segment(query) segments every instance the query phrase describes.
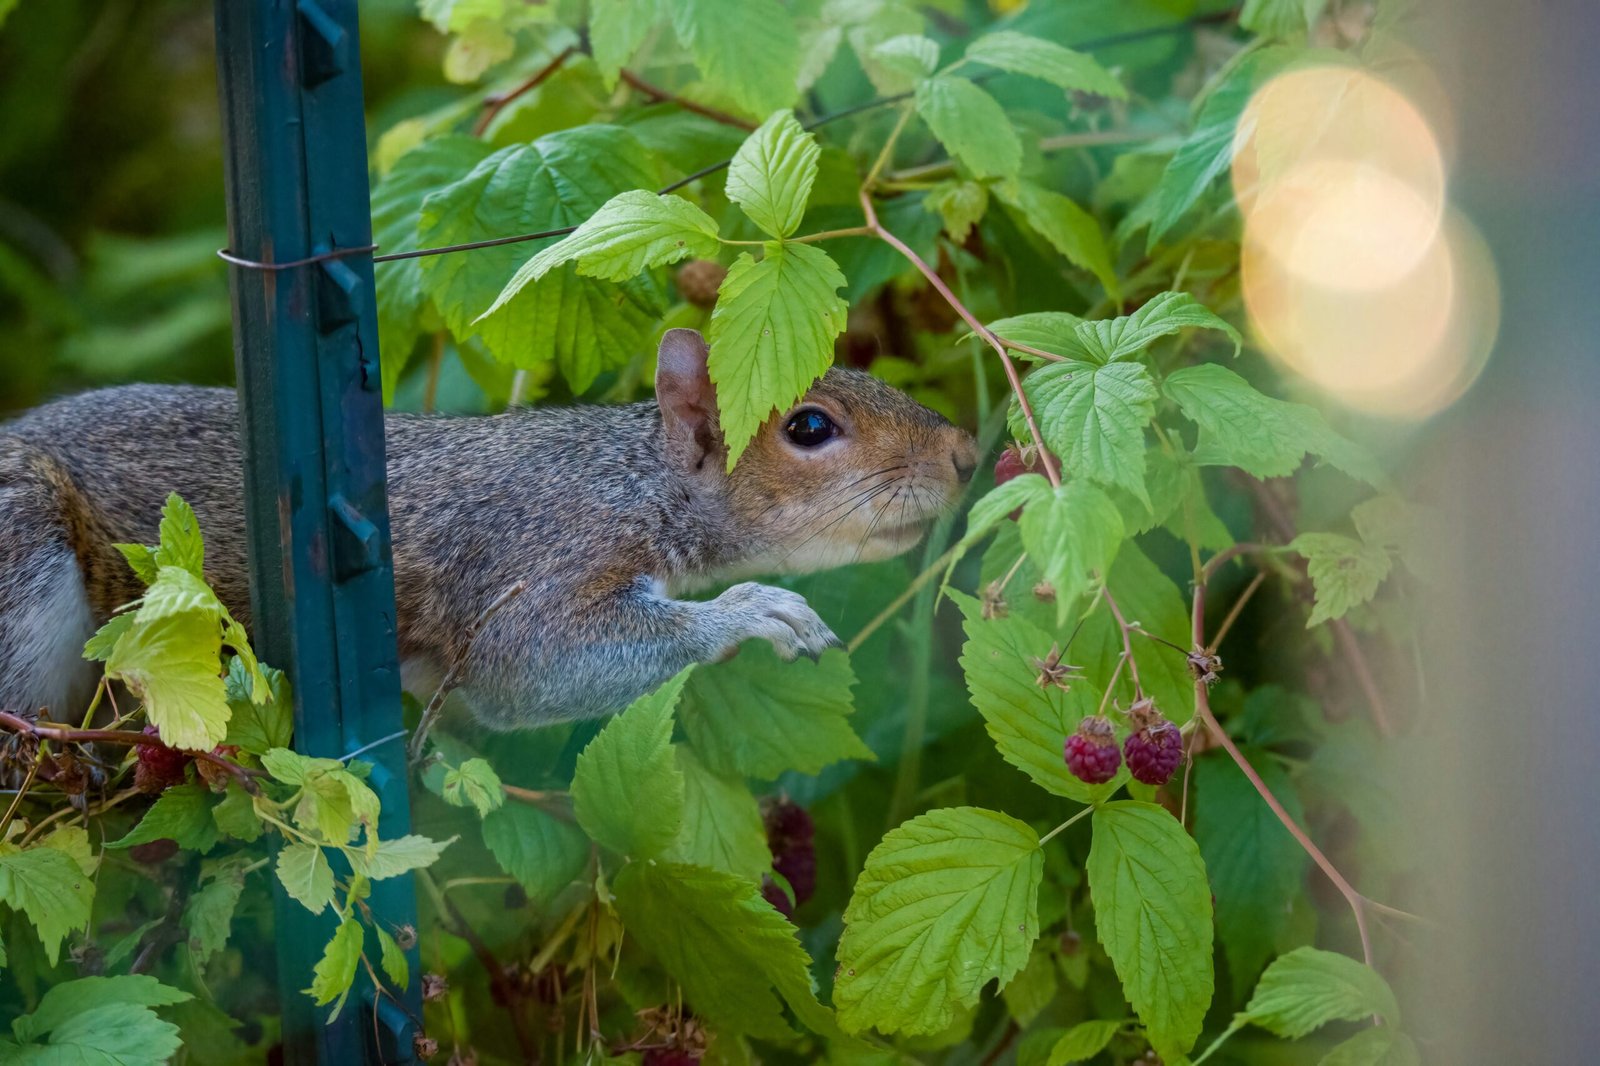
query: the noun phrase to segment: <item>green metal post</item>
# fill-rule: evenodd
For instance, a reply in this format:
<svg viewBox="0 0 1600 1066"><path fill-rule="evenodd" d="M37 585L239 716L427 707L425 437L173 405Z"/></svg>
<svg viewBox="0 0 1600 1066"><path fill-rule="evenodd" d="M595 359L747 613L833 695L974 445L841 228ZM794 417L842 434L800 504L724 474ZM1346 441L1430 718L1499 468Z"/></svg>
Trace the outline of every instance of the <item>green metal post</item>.
<svg viewBox="0 0 1600 1066"><path fill-rule="evenodd" d="M373 270L369 251L280 270L233 266L232 292L251 561L254 640L264 659L287 670L295 688L295 746L307 754L339 758L401 729ZM226 159L230 249L243 259L280 264L371 244L369 192L356 0L216 0L215 10ZM334 925L328 914L316 918L278 892L278 968L286 1063L411 1063L420 1002L415 979L409 993L375 992L363 970L351 1002L333 1025L303 992ZM370 783L382 800L384 838L406 833L409 813L403 743L390 741L361 756L375 764ZM392 932L415 925L414 884L408 876L376 883L370 901L374 920ZM414 947L410 950L411 973L419 973Z"/></svg>

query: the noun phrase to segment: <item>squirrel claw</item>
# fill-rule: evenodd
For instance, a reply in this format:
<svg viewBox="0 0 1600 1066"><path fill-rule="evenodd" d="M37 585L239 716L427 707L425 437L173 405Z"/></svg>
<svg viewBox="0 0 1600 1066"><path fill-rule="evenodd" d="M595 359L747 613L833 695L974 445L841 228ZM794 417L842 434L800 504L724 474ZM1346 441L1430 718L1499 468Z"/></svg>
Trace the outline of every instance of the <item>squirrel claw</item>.
<svg viewBox="0 0 1600 1066"><path fill-rule="evenodd" d="M839 639L799 594L780 588L753 583L743 583L732 587L718 597L717 603L729 613L731 645L753 637L768 640L781 659L792 661L803 655L815 661L829 648L842 645Z"/></svg>

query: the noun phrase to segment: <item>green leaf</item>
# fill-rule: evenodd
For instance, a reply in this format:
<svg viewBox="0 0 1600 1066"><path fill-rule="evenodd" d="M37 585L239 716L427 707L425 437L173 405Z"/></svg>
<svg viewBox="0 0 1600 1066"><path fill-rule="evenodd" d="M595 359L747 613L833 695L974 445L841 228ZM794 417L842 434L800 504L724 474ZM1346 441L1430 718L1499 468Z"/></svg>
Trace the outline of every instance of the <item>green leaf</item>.
<svg viewBox="0 0 1600 1066"><path fill-rule="evenodd" d="M1120 289L1110 251L1099 223L1090 214L1069 198L1029 182L1005 182L998 190L1003 199L1021 212L1029 225L1036 230L1060 253L1075 265L1093 273L1111 297L1119 297Z"/></svg>
<svg viewBox="0 0 1600 1066"><path fill-rule="evenodd" d="M533 806L519 802L508 803L484 818L482 827L485 844L503 869L520 883L532 900L546 904L563 888L581 875L589 859L590 845L587 837L577 827Z"/></svg>
<svg viewBox="0 0 1600 1066"><path fill-rule="evenodd" d="M471 806L477 810L480 817L485 816L506 802L501 780L487 761L481 758L472 758L445 772L442 796L448 804L459 807Z"/></svg>
<svg viewBox="0 0 1600 1066"><path fill-rule="evenodd" d="M150 586L142 600L135 619L137 625L147 625L163 618L194 613L214 621L220 621L224 609L220 601L202 578L181 567L164 566L159 569L156 581Z"/></svg>
<svg viewBox="0 0 1600 1066"><path fill-rule="evenodd" d="M1082 353L1075 356L1097 364L1132 358L1159 338L1179 332L1182 328L1197 327L1221 331L1233 341L1235 357L1239 354L1243 339L1233 326L1212 312L1187 293L1167 291L1153 297L1131 314L1113 319L1082 322L1075 331Z"/></svg>
<svg viewBox="0 0 1600 1066"><path fill-rule="evenodd" d="M1076 1024L1057 1041L1051 1049L1046 1066L1062 1066L1091 1059L1107 1047L1115 1036L1128 1022L1120 1019L1099 1019Z"/></svg>
<svg viewBox="0 0 1600 1066"><path fill-rule="evenodd" d="M856 681L847 655L841 650L826 651L817 663L801 660L784 664L766 643L750 643L731 661L695 670L688 682L680 718L691 744L710 770L723 774L770 780L789 770L812 775L840 759L873 759L873 753L852 730L848 720L853 711L851 689Z"/></svg>
<svg viewBox="0 0 1600 1066"><path fill-rule="evenodd" d="M231 712L224 742L256 755L261 755L274 748L286 748L291 742L293 731L293 703L286 677L281 671L268 667L260 667L267 684L268 699L258 702L254 697L256 686L245 661L237 656L230 660L228 672L224 680L225 696Z"/></svg>
<svg viewBox="0 0 1600 1066"><path fill-rule="evenodd" d="M987 186L973 181L945 181L929 190L924 196L923 207L939 215L946 232L956 244L965 243L971 230L985 215L989 202ZM1009 339L1027 342L1015 337Z"/></svg>
<svg viewBox="0 0 1600 1066"><path fill-rule="evenodd" d="M208 788L199 784L186 784L167 788L129 833L117 841L108 843L105 847L118 849L170 838L184 850L202 852L209 850L220 839L212 814L212 796Z"/></svg>
<svg viewBox="0 0 1600 1066"><path fill-rule="evenodd" d="M1057 966L1052 951L1042 946L1036 946L1024 968L1004 989L1004 999L1008 1012L1018 1025L1024 1028L1032 1024L1039 1014L1054 1001L1058 988Z"/></svg>
<svg viewBox="0 0 1600 1066"><path fill-rule="evenodd" d="M1391 558L1387 551L1339 534L1311 532L1298 535L1288 547L1306 557L1308 573L1314 583L1315 603L1307 624L1308 629L1324 621L1342 617L1351 609L1372 599L1391 570Z"/></svg>
<svg viewBox="0 0 1600 1066"><path fill-rule="evenodd" d="M156 561L154 549L140 544L114 544L113 546L125 559L138 578L147 586L153 583L157 578L160 567Z"/></svg>
<svg viewBox="0 0 1600 1066"><path fill-rule="evenodd" d="M1231 165L1236 145L1248 138L1249 129L1236 129L1256 88L1294 59L1297 51L1286 48L1266 48L1247 53L1209 94L1198 111L1192 133L1175 154L1153 194L1153 215L1149 237L1151 247L1188 211L1212 183Z"/></svg>
<svg viewBox="0 0 1600 1066"><path fill-rule="evenodd" d="M683 823L685 784L671 749L673 710L689 673L684 671L633 704L607 724L579 756L571 788L574 812L580 826L597 842L621 854L639 859L661 855L676 839Z"/></svg>
<svg viewBox="0 0 1600 1066"><path fill-rule="evenodd" d="M1093 835L1087 866L1089 888L1094 902L1097 936L1112 961L1125 993L1145 1027L1152 1045L1165 1060L1185 1055L1198 1036L1213 993L1211 904L1205 868L1196 845L1172 815L1155 804L1120 800L1098 807L1093 817Z"/></svg>
<svg viewBox="0 0 1600 1066"><path fill-rule="evenodd" d="M176 493L171 493L165 502L159 527L159 545L154 554L154 561L157 567L175 567L186 570L195 578L204 580L204 544L196 515L188 503Z"/></svg>
<svg viewBox="0 0 1600 1066"><path fill-rule="evenodd" d="M233 917L244 886L243 877L224 875L210 881L189 897L183 913L183 925L188 933L188 944L196 965L202 967L217 953L224 948L229 937Z"/></svg>
<svg viewBox="0 0 1600 1066"><path fill-rule="evenodd" d="M1082 480L1072 480L1056 489L1048 503L1041 501L1024 511L1020 524L1024 546L1056 591L1058 621L1065 622L1078 598L1090 589L1093 572L1104 574L1114 559L1125 535L1121 515L1106 493Z"/></svg>
<svg viewBox="0 0 1600 1066"><path fill-rule="evenodd" d="M1126 619L1179 648L1190 647L1191 635L1188 600L1174 582L1134 543L1124 543L1105 578ZM1192 717L1194 706L1193 678L1184 652L1155 640L1135 636L1131 643L1145 693L1172 722L1182 725ZM1084 622L1072 646L1072 661L1084 667L1091 678L1109 679L1123 653L1120 630L1108 608L1098 605ZM1116 694L1130 704L1133 697L1132 675L1125 669Z"/></svg>
<svg viewBox="0 0 1600 1066"><path fill-rule="evenodd" d="M650 267L672 263L692 256L713 257L720 248L715 221L692 202L676 195L659 195L648 190L632 190L614 196L570 234L538 253L515 273L492 304L476 321L482 321L501 309L530 283L536 282L561 265L575 260L578 274L614 281L626 281Z"/></svg>
<svg viewBox="0 0 1600 1066"><path fill-rule="evenodd" d="M1084 320L1067 312L1034 312L1001 319L989 324L989 329L1000 337L1059 355L1065 358L1081 359L1085 356L1075 331ZM1021 352L1018 357L1029 359L1038 358Z"/></svg>
<svg viewBox="0 0 1600 1066"><path fill-rule="evenodd" d="M669 860L719 870L758 882L772 862L759 805L741 778L713 773L687 746L674 745L674 752L685 782L684 820L679 836L663 857Z"/></svg>
<svg viewBox="0 0 1600 1066"><path fill-rule="evenodd" d="M111 656L117 643L134 626L135 614L130 612L111 617L85 644L83 654L85 659L103 662Z"/></svg>
<svg viewBox="0 0 1600 1066"><path fill-rule="evenodd" d="M1238 18L1240 26L1262 36L1291 37L1305 35L1320 16L1327 0L1246 0Z"/></svg>
<svg viewBox="0 0 1600 1066"><path fill-rule="evenodd" d="M275 748L262 755L262 765L280 782L301 786L301 794L293 815L296 824L305 830L319 832L328 843L342 845L346 843L358 826L365 826L370 832L376 826L380 805L377 796L365 782L338 760L306 756L287 749Z"/></svg>
<svg viewBox="0 0 1600 1066"><path fill-rule="evenodd" d="M84 872L76 860L64 851L37 845L24 850L10 843L0 843L0 902L25 915L37 932L51 966L58 962L61 942L70 931L86 929L95 892L95 881Z"/></svg>
<svg viewBox="0 0 1600 1066"><path fill-rule="evenodd" d="M1236 989L1248 987L1257 977L1288 925L1291 900L1300 889L1308 860L1305 853L1230 759L1205 757L1197 761L1194 833L1210 877L1215 903L1216 926ZM1298 823L1304 820L1299 798L1281 767L1272 759L1251 758L1266 784Z"/></svg>
<svg viewBox="0 0 1600 1066"><path fill-rule="evenodd" d="M140 1007L166 1006L187 1002L193 998L190 993L164 984L150 975L125 975L121 976L92 976L60 982L46 989L34 1013L17 1018L11 1023L14 1036L22 1043L27 1043L56 1029L71 1020L107 1004Z"/></svg>
<svg viewBox="0 0 1600 1066"><path fill-rule="evenodd" d="M660 16L657 0L592 0L588 6L589 18L588 25L590 46L594 60L608 90L615 88L620 71L644 42Z"/></svg>
<svg viewBox="0 0 1600 1066"><path fill-rule="evenodd" d="M762 116L791 103L795 97L799 62L799 38L791 15L777 0L677 0L667 5L676 34L709 82L726 93L747 112Z"/></svg>
<svg viewBox="0 0 1600 1066"><path fill-rule="evenodd" d="M27 1044L20 1062L42 1066L85 1066L89 1064L112 1066L160 1066L169 1062L182 1046L178 1026L159 1018L152 1010L130 1003L107 1003L77 1014L55 1027L45 1048Z"/></svg>
<svg viewBox="0 0 1600 1066"><path fill-rule="evenodd" d="M938 139L953 156L977 178L1016 178L1023 160L1021 143L1004 110L995 99L968 79L949 75L940 75L922 81L916 88L915 105L918 112Z"/></svg>
<svg viewBox="0 0 1600 1066"><path fill-rule="evenodd" d="M1304 946L1279 957L1264 971L1242 1017L1281 1037L1295 1040L1333 1021L1354 1021L1374 1014L1392 1025L1399 1022L1399 1009L1392 991L1382 977L1370 968L1347 956Z"/></svg>
<svg viewBox="0 0 1600 1066"><path fill-rule="evenodd" d="M354 872L371 880L382 880L432 865L455 837L440 842L420 835L409 834L398 838L380 841L370 852L354 848L344 849Z"/></svg>
<svg viewBox="0 0 1600 1066"><path fill-rule="evenodd" d="M307 991L318 1006L338 1001L328 1020L336 1018L353 983L360 960L364 939L361 923L353 918L346 918L341 923L327 945L323 955L314 968L312 985Z"/></svg>
<svg viewBox="0 0 1600 1066"><path fill-rule="evenodd" d="M867 72L880 92L891 94L909 91L934 71L938 64L940 50L937 42L920 34L901 34L888 38L873 46L870 51L870 62L862 65L872 68Z"/></svg>
<svg viewBox="0 0 1600 1066"><path fill-rule="evenodd" d="M1383 1026L1363 1030L1332 1048L1320 1061L1319 1066L1421 1066L1421 1057L1412 1040L1392 1026Z"/></svg>
<svg viewBox="0 0 1600 1066"><path fill-rule="evenodd" d="M230 782L226 794L212 809L212 818L218 830L225 835L246 842L258 840L264 830L264 824L254 808L252 797L236 782Z"/></svg>
<svg viewBox="0 0 1600 1066"><path fill-rule="evenodd" d="M874 1027L883 1033L932 1034L950 1025L958 1009L976 1004L982 988L994 979L1003 988L1025 964L1038 933L1037 896L1044 861L1037 836L1028 826L1004 814L970 807L935 810L892 829L868 856L844 916L846 926L838 948L839 967L833 995L842 1025L852 1033Z"/></svg>
<svg viewBox="0 0 1600 1066"><path fill-rule="evenodd" d="M1039 686L1034 659L1044 657L1060 642L1019 615L984 620L978 600L954 591L950 595L963 612L966 639L960 662L972 698L1001 757L1049 792L1084 803L1096 803L1112 795L1127 778L1124 768L1110 781L1097 785L1087 784L1068 771L1063 758L1063 743L1084 717L1095 713L1099 693L1086 677L1064 690L1054 685Z"/></svg>
<svg viewBox="0 0 1600 1066"><path fill-rule="evenodd" d="M968 515L966 529L958 545L958 556L987 535L1015 510L1025 509L1039 501L1053 499L1053 494L1048 480L1041 474L1026 473L1017 476L999 485L975 502ZM954 558L946 572L953 571L956 562Z"/></svg>
<svg viewBox="0 0 1600 1066"><path fill-rule="evenodd" d="M123 681L144 703L149 721L157 727L162 740L177 748L209 750L225 739L230 713L221 674L220 657L221 639L216 620L195 612L165 617L145 625L136 621L117 641L106 662L107 677Z"/></svg>
<svg viewBox="0 0 1600 1066"><path fill-rule="evenodd" d="M846 324L847 306L836 293L847 281L833 260L816 245L766 243L761 261L746 253L738 258L722 283L710 326L709 373L715 384L723 434L729 450L729 470L762 424L777 410L796 402L831 365L834 341Z"/></svg>
<svg viewBox="0 0 1600 1066"><path fill-rule="evenodd" d="M1143 364L1123 362L1102 366L1081 362L1064 362L1041 367L1026 377L1024 385L1045 443L1075 475L1100 483L1123 487L1149 507L1145 481L1145 451L1144 430L1153 417L1159 391Z"/></svg>
<svg viewBox="0 0 1600 1066"><path fill-rule="evenodd" d="M792 235L801 222L818 170L819 148L814 137L803 129L790 110L774 113L743 142L730 164L726 185L727 197L741 207L747 216L772 237L783 238Z"/></svg>
<svg viewBox="0 0 1600 1066"><path fill-rule="evenodd" d="M1381 474L1359 448L1333 432L1314 407L1267 398L1234 372L1214 363L1180 369L1167 377L1162 390L1200 429L1194 460L1201 465L1232 465L1260 478L1285 477L1295 472L1307 452L1317 453L1342 470L1365 481Z"/></svg>
<svg viewBox="0 0 1600 1066"><path fill-rule="evenodd" d="M1041 79L1070 92L1077 91L1125 100L1128 94L1119 80L1089 56L1049 41L1010 31L992 31L973 40L966 49L965 60Z"/></svg>
<svg viewBox="0 0 1600 1066"><path fill-rule="evenodd" d="M457 341L478 335L497 359L527 370L555 361L575 391L586 390L603 368L619 365L646 348L660 302L651 284L643 280L623 284L580 278L572 265L555 271L500 304L494 313L479 319L501 293L506 281L541 245L535 242L480 249L466 254L419 259L423 285ZM659 177L642 145L628 132L616 126L594 124L549 134L528 144L512 145L485 158L467 174L424 199L417 238L427 245L462 243L581 224L617 193L655 186Z"/></svg>
<svg viewBox="0 0 1600 1066"><path fill-rule="evenodd" d="M320 914L324 907L334 902L334 882L332 870L321 848L306 842L295 842L282 847L277 856L276 872L289 895L304 906L313 914Z"/></svg>
<svg viewBox="0 0 1600 1066"><path fill-rule="evenodd" d="M373 926L381 947L380 966L390 982L403 991L409 987L410 968L406 955L392 936L380 926Z"/></svg>
<svg viewBox="0 0 1600 1066"><path fill-rule="evenodd" d="M836 1033L831 1013L817 1002L806 955L793 926L765 901L755 883L723 872L693 866L634 862L624 867L615 880L616 907L631 937L636 938L682 987L687 1002L720 1032L781 1040L791 1033L782 1017L779 996L815 1033Z"/></svg>

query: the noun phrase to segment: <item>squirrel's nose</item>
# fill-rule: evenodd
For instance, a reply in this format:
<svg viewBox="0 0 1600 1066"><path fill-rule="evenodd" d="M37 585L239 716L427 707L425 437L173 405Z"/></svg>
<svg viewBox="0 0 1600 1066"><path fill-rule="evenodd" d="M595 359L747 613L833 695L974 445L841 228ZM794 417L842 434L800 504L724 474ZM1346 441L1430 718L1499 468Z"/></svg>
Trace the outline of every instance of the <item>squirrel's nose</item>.
<svg viewBox="0 0 1600 1066"><path fill-rule="evenodd" d="M961 484L965 484L971 480L976 467L976 459L971 455L957 451L951 453L951 460L957 479Z"/></svg>

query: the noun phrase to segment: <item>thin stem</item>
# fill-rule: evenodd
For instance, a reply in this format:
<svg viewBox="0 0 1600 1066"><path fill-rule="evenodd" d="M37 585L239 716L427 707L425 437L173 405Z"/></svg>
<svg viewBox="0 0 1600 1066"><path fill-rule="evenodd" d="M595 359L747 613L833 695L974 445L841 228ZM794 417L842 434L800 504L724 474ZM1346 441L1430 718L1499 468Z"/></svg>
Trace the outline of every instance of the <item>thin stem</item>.
<svg viewBox="0 0 1600 1066"><path fill-rule="evenodd" d="M647 81L633 71L621 69L620 79L657 103L672 103L684 109L723 124L749 131L756 128L754 124L741 118L677 95Z"/></svg>
<svg viewBox="0 0 1600 1066"><path fill-rule="evenodd" d="M1039 843L1041 847L1069 827L1083 818L1093 813L1096 808L1091 805L1081 810L1053 829L1040 839Z"/></svg>
<svg viewBox="0 0 1600 1066"><path fill-rule="evenodd" d="M176 752L219 767L236 778L247 791L254 793L260 791L253 778L264 775L264 771L249 769L212 752L174 748L153 735L108 729L76 729L58 726L40 725L8 712L0 712L0 727L15 733L28 733L40 738L66 743L104 742L133 747L153 747Z"/></svg>
<svg viewBox="0 0 1600 1066"><path fill-rule="evenodd" d="M856 226L824 231L790 239L789 243L803 244L839 238L866 236L874 236L874 231L866 226Z"/></svg>
<svg viewBox="0 0 1600 1066"><path fill-rule="evenodd" d="M1119 656L1112 676L1103 694L1096 711L1096 716L1103 716L1106 708L1111 699L1118 681L1124 668L1130 657L1125 653Z"/></svg>
<svg viewBox="0 0 1600 1066"><path fill-rule="evenodd" d="M1065 357L1028 345L997 336L999 341L1005 348L1023 353L1049 361L1062 362L1068 361Z"/></svg>
<svg viewBox="0 0 1600 1066"><path fill-rule="evenodd" d="M1045 153L1070 149L1108 146L1152 140L1166 134L1156 131L1132 130L1107 130L1081 133L1063 134L1041 139L1038 143L1039 150ZM909 181L917 181L939 175L954 169L956 162L952 159L945 159L918 166L892 172L885 179L896 184Z"/></svg>
<svg viewBox="0 0 1600 1066"><path fill-rule="evenodd" d="M1252 596L1259 588L1267 576L1267 571L1259 570L1243 592L1236 599L1213 637L1210 647L1206 649L1206 654L1215 654Z"/></svg>
<svg viewBox="0 0 1600 1066"><path fill-rule="evenodd" d="M484 110L474 125L473 136L482 137L497 115L512 102L541 84L560 69L571 56L579 51L575 44L557 54L550 62L512 90L487 96L484 101Z"/></svg>
<svg viewBox="0 0 1600 1066"><path fill-rule="evenodd" d="M894 148L912 113L912 109L908 106L900 109L899 117L871 167L863 183L863 188L869 190L873 188L887 163L892 156Z"/></svg>
<svg viewBox="0 0 1600 1066"><path fill-rule="evenodd" d="M1126 659L1135 690L1135 699L1143 697L1143 690L1130 638L1131 628L1122 613L1108 586L1102 585L1102 595L1118 626Z"/></svg>
<svg viewBox="0 0 1600 1066"><path fill-rule="evenodd" d="M958 552L960 545L954 545L944 552L938 559L916 576L902 592L862 628L846 646L847 652L852 655L880 628L889 621L916 595L919 590L948 565Z"/></svg>

